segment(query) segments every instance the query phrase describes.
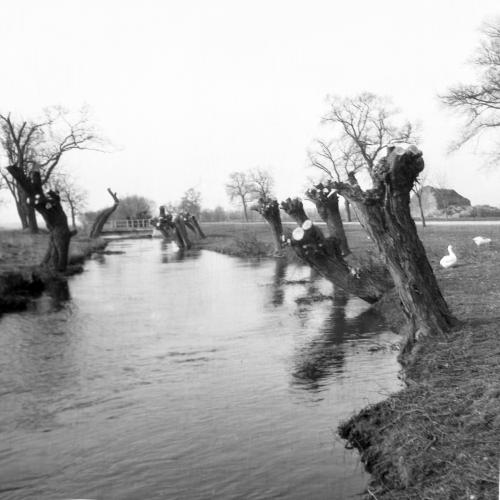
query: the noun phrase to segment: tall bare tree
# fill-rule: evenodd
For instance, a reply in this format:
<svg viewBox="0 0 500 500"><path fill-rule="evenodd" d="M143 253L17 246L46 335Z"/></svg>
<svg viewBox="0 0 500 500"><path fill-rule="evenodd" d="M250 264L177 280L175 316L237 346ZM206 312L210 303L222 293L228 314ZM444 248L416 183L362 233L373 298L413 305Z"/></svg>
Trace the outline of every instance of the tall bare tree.
<svg viewBox="0 0 500 500"><path fill-rule="evenodd" d="M458 84L450 89L448 93L441 97L444 103L463 114L466 119L462 137L452 145L455 150L474 138L486 135L496 141L495 148L491 154L491 160L497 164L500 157L500 143L497 138L500 127L500 16L491 22L483 25L482 32L483 38L473 62L478 72L476 83Z"/></svg>
<svg viewBox="0 0 500 500"><path fill-rule="evenodd" d="M253 187L251 181L244 172L232 172L229 176L229 180L225 186L227 194L232 202L236 200L242 204L244 212L245 221L248 222L247 204L251 200L253 192Z"/></svg>
<svg viewBox="0 0 500 500"><path fill-rule="evenodd" d="M351 145L356 159L364 163L363 172L368 173L371 186L363 188L358 178L361 169L354 167L348 168L346 179L332 181L332 188L354 205L360 222L375 243L390 272L398 293L403 310L409 322L408 348L422 335L445 332L454 324L454 319L443 297L410 213L410 193L419 175L424 168L422 152L414 145L404 148L400 144L411 144L415 141L413 128L410 123L399 121L395 110L391 109L388 102L370 94L362 94L350 99L332 99L329 111L324 120L338 130L343 144Z"/></svg>
<svg viewBox="0 0 500 500"><path fill-rule="evenodd" d="M368 92L364 92L353 97L342 98L337 96L330 97L329 104L329 110L323 118L323 123L331 125L333 129L334 139L340 146L341 153L344 157L344 163L347 167L349 172L357 172L364 168L371 172L380 158L384 156L387 147L392 145L414 143L416 142L414 126L408 121L400 119L400 113L392 104L390 100Z"/></svg>
<svg viewBox="0 0 500 500"><path fill-rule="evenodd" d="M53 175L48 184L52 190L58 193L61 199L61 201L69 210L73 230L76 230L76 217L83 212L88 196L88 192L80 186L73 176L67 172L58 171L56 175Z"/></svg>
<svg viewBox="0 0 500 500"><path fill-rule="evenodd" d="M252 185L254 193L256 198L269 199L273 198L274 194L273 192L274 186L274 179L272 175L268 170L260 168L257 168L250 170L249 179Z"/></svg>
<svg viewBox="0 0 500 500"><path fill-rule="evenodd" d="M54 171L59 166L61 158L71 150L97 150L102 143L88 117L88 111L85 107L77 113L72 113L60 107L52 107L46 109L42 118L35 120L26 120L14 117L11 113L4 114L0 113L0 143L9 166L15 169L29 179L33 167L37 168L39 173L42 187L46 185ZM7 169L0 172L15 201L18 214L23 228L28 228L33 232L37 232L38 228L34 207L27 202L27 193L21 186L18 180L21 176L8 175Z"/></svg>

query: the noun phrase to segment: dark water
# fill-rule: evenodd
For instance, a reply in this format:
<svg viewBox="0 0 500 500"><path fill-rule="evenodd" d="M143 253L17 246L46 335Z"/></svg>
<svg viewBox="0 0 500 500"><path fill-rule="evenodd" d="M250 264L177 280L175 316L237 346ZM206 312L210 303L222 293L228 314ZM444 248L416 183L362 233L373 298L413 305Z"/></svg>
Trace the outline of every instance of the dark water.
<svg viewBox="0 0 500 500"><path fill-rule="evenodd" d="M0 499L60 499L75 498L114 499L356 499L368 479L356 453L345 449L335 430L340 420L398 388L396 353L388 348L374 352L374 347L386 346L395 339L361 301L333 292L331 286L321 280L311 281L309 268L270 261L255 263L203 251L181 256L157 239L115 242L108 248L127 252L122 255L111 255L88 263L84 274L72 278L68 288L53 289L25 313L0 317ZM295 302L311 293L333 294L333 299L306 304Z"/></svg>

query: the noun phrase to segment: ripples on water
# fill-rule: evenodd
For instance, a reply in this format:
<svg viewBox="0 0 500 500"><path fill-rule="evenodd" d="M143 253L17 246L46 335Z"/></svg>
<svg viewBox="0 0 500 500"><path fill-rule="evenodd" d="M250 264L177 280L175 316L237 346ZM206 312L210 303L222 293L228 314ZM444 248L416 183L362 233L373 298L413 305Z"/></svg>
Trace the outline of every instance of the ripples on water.
<svg viewBox="0 0 500 500"><path fill-rule="evenodd" d="M356 453L346 450L335 434L339 421L398 388L396 354L388 348L372 353L373 345L387 345L396 339L361 301L333 291L329 283L311 276L308 268L275 261L250 262L204 251L176 252L159 240L115 241L110 248L127 253L103 257L88 263L84 274L72 278L68 287L57 285L35 303L29 312L0 317L0 499L64 499L68 498L129 499L354 499L363 489L367 479ZM332 296L327 300L305 304L296 301L313 293Z"/></svg>

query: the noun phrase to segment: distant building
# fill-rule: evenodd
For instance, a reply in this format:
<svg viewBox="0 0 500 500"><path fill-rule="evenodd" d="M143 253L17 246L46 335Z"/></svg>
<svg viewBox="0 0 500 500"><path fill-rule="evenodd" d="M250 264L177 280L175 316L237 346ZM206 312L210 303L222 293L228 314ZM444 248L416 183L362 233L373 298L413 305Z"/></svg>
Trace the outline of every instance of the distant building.
<svg viewBox="0 0 500 500"><path fill-rule="evenodd" d="M422 189L422 207L425 217L435 217L440 218L453 216L458 217L463 211L470 211L471 204L470 200L464 197L452 189L441 189L430 186L424 186ZM411 213L413 217L420 217L420 210L417 197L414 193L410 202Z"/></svg>

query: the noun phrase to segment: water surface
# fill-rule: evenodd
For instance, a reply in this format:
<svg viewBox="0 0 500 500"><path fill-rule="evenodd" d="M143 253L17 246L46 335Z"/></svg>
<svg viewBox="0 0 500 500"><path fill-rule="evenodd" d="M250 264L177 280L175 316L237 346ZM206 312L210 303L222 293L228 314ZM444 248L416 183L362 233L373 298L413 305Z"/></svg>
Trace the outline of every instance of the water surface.
<svg viewBox="0 0 500 500"><path fill-rule="evenodd" d="M108 249L124 251L123 255L110 255L88 262L84 273L71 279L68 287L55 288L38 300L28 312L0 317L0 499L49 499L86 498L127 500L150 499L340 499L357 498L368 480L356 452L346 450L335 432L339 422L369 403L377 401L398 388L396 353L388 347L396 339L362 301L334 291L329 283L311 276L309 268L276 261L251 262L200 250L181 254L158 240L114 241ZM333 298L310 303L302 300L322 293Z"/></svg>

